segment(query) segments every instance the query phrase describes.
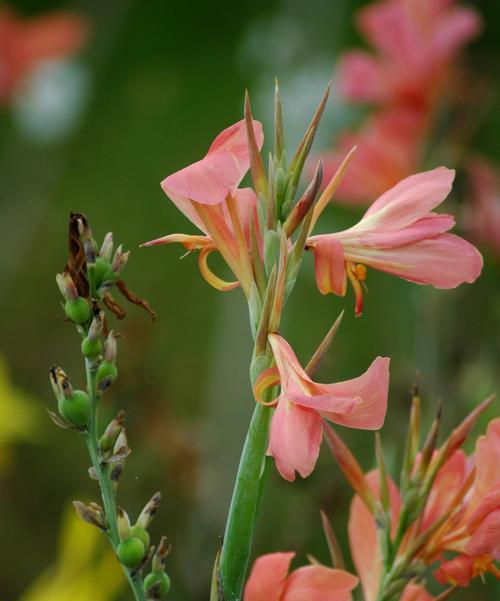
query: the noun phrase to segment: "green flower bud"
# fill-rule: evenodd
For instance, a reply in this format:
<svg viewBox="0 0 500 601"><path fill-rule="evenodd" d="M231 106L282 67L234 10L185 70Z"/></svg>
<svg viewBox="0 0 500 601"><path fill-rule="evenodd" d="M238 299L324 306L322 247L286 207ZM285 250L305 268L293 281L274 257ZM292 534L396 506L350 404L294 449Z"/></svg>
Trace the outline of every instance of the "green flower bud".
<svg viewBox="0 0 500 601"><path fill-rule="evenodd" d="M65 305L64 309L66 314L69 319L75 323L80 324L84 324L90 319L91 315L91 310L86 298L80 297L75 300L68 300Z"/></svg>
<svg viewBox="0 0 500 601"><path fill-rule="evenodd" d="M81 351L84 356L89 358L97 356L102 353L102 343L100 339L93 339L86 337L81 344Z"/></svg>
<svg viewBox="0 0 500 601"><path fill-rule="evenodd" d="M96 378L98 388L102 391L106 390L117 378L118 372L116 365L107 361L103 361L99 367L97 371Z"/></svg>
<svg viewBox="0 0 500 601"><path fill-rule="evenodd" d="M130 529L130 537L140 539L143 544L145 549L149 549L150 543L150 536L148 532L144 529L139 526L132 526Z"/></svg>
<svg viewBox="0 0 500 601"><path fill-rule="evenodd" d="M104 258L98 257L96 260L94 273L96 288L98 288L105 282L112 281L116 280L116 274L112 271L111 267L111 263Z"/></svg>
<svg viewBox="0 0 500 601"><path fill-rule="evenodd" d="M154 599L160 599L166 596L170 590L171 586L171 582L169 576L163 572L150 572L144 579L143 585L144 591Z"/></svg>
<svg viewBox="0 0 500 601"><path fill-rule="evenodd" d="M146 553L144 545L139 538L134 537L121 542L118 546L116 552L118 558L121 563L130 568L135 568L141 563L144 558Z"/></svg>
<svg viewBox="0 0 500 601"><path fill-rule="evenodd" d="M90 412L90 404L88 396L84 391L79 390L75 390L71 396L60 400L58 404L58 408L61 415L69 422L75 426L81 428L85 427L88 423Z"/></svg>

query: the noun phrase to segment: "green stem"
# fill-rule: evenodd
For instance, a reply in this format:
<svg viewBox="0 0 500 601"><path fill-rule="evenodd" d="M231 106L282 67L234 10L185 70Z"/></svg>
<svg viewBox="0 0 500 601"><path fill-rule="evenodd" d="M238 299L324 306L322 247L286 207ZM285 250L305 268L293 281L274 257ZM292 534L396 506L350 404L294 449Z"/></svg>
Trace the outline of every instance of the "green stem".
<svg viewBox="0 0 500 601"><path fill-rule="evenodd" d="M86 358L85 362L88 392L91 408L89 421L87 430L84 435L85 440L92 464L96 472L100 488L106 522L108 526L107 537L115 553L120 541L117 519L117 508L115 492L109 474L108 467L101 462L98 440L97 411L97 397L96 374L91 362ZM146 597L142 585L142 580L139 572L133 571L123 565L121 566L126 576L136 601L145 601Z"/></svg>
<svg viewBox="0 0 500 601"><path fill-rule="evenodd" d="M228 516L220 561L220 576L224 601L240 601L241 599L252 547L253 537L261 489L262 476L264 469L271 412L270 408L258 404L255 408L245 442L241 457Z"/></svg>

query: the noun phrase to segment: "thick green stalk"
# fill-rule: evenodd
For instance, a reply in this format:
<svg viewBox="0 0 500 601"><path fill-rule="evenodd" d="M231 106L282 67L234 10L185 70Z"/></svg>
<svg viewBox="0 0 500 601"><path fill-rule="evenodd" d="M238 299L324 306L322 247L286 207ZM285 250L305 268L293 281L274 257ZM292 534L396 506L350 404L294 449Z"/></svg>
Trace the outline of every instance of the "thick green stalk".
<svg viewBox="0 0 500 601"><path fill-rule="evenodd" d="M241 599L252 547L253 537L261 489L261 484L265 461L271 412L270 408L258 404L255 408L243 449L230 507L220 561L220 579L222 587L224 601L240 601Z"/></svg>
<svg viewBox="0 0 500 601"><path fill-rule="evenodd" d="M108 527L107 537L115 553L120 541L117 519L117 508L115 492L109 474L108 467L102 464L98 442L97 413L97 400L96 373L90 361L85 359L88 393L91 406L90 417L87 430L84 436L90 457L98 479L106 521ZM123 570L126 576L136 601L145 601L146 597L143 589L140 575L122 565Z"/></svg>

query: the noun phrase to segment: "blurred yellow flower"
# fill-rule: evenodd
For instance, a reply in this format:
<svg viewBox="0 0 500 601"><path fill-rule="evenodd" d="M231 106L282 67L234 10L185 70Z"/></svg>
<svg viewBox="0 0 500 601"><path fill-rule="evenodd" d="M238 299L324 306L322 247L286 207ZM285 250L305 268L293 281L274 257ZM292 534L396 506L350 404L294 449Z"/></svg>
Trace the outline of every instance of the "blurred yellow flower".
<svg viewBox="0 0 500 601"><path fill-rule="evenodd" d="M41 575L28 589L18 601L114 601L124 584L124 577L119 565L104 536L97 528L90 526L77 517L72 507L66 510L63 520L60 538L58 557L54 565Z"/></svg>
<svg viewBox="0 0 500 601"><path fill-rule="evenodd" d="M41 416L41 407L23 391L13 385L8 376L6 361L0 355L0 472L5 467L9 459L9 451L12 443L19 441L32 442L36 439L42 425Z"/></svg>

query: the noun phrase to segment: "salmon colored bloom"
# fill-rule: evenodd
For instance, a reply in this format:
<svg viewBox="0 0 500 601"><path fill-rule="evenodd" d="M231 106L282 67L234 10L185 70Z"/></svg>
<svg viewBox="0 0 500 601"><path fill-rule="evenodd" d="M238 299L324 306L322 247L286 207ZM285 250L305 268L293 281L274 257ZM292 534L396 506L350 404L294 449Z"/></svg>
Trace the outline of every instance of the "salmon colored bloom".
<svg viewBox="0 0 500 601"><path fill-rule="evenodd" d="M232 289L240 283L247 294L252 280L250 271L249 254L251 246L250 231L251 220L257 226L257 199L254 191L250 188L238 189L239 184L250 167L249 151L245 121L242 120L224 130L214 141L203 159L167 177L161 184L164 191L184 215L203 232L203 235L172 234L149 242L143 246L151 246L160 244L181 243L189 251L200 249L199 262L201 273L210 284L221 290ZM217 249L237 278L239 282L228 283L221 280L210 271L206 262L208 254ZM258 122L253 120L254 135L260 150L263 143L262 125Z"/></svg>
<svg viewBox="0 0 500 601"><path fill-rule="evenodd" d="M500 180L498 167L485 160L476 159L468 163L467 168L470 185L470 199L465 208L464 215L464 226L471 235L479 244L483 245L495 253L500 258Z"/></svg>
<svg viewBox="0 0 500 601"><path fill-rule="evenodd" d="M274 553L261 556L255 562L245 588L243 601L351 601L351 591L358 585L358 578L342 570L334 569L319 565L311 565L299 568L289 574L290 564L295 555L292 551L287 553Z"/></svg>
<svg viewBox="0 0 500 601"><path fill-rule="evenodd" d="M436 579L443 584L467 586L472 578L490 572L500 579L500 570L494 563L500 560L500 417L490 422L486 435L478 438L474 455L468 459L463 450L457 450L439 471L433 484L417 531L413 527L413 537L426 532L452 509L451 514L437 530L431 534L418 554L418 559L430 566L437 561L441 562L435 573ZM382 572L382 565L375 519L358 495L352 501L349 522L349 540L354 563L362 584L366 601L373 601L376 597ZM389 481L390 502L393 533L398 521L402 503L399 492L393 483ZM376 497L380 497L378 471L367 474L366 479ZM447 561L442 558L445 552L458 553L455 557ZM404 543L400 553L405 551Z"/></svg>
<svg viewBox="0 0 500 601"><path fill-rule="evenodd" d="M450 215L433 213L433 209L442 202L450 192L455 172L442 166L433 170L413 175L403 180L386 192L375 201L356 225L345 231L329 234L312 236L307 241L307 247L314 252L316 279L319 290L322 294L333 293L344 297L348 278L354 289L356 297L356 315L361 314L363 305L362 287L366 278L366 268L370 267L389 273L418 284L427 284L440 289L453 288L465 282L473 283L482 271L482 257L475 247L456 235L447 233L454 224L454 218Z"/></svg>
<svg viewBox="0 0 500 601"><path fill-rule="evenodd" d="M360 31L375 49L375 53L356 51L346 53L341 59L337 73L339 89L347 100L404 106L419 111L428 111L448 88L454 59L462 47L477 35L481 27L480 17L475 10L458 5L452 0L384 0L370 5L359 12L357 21Z"/></svg>
<svg viewBox="0 0 500 601"><path fill-rule="evenodd" d="M57 12L30 19L22 19L12 10L3 6L0 10L0 104L6 102L26 76L43 60L64 58L73 54L79 50L87 38L88 28L86 21L79 15L67 12Z"/></svg>
<svg viewBox="0 0 500 601"><path fill-rule="evenodd" d="M340 134L334 151L323 156L324 166L324 181L328 182L340 166L344 158L353 147L357 148L355 158L344 175L335 195L337 200L354 205L366 205L397 183L417 170L421 160L422 144L422 130L425 126L425 121L420 113L404 109L389 109L372 114L358 131Z"/></svg>
<svg viewBox="0 0 500 601"><path fill-rule="evenodd" d="M269 339L273 352L277 367L266 371L257 380L255 386L256 398L260 401L262 389L279 383L281 388L279 396L273 403L276 407L272 419L268 450L268 454L274 457L278 471L286 480L294 481L296 470L304 479L313 471L318 457L322 436L322 419L325 418L335 423L353 428L375 430L382 427L386 415L389 379L389 358L377 357L366 372L357 378L332 384L322 384L314 382L303 369L288 342L277 334L270 334Z"/></svg>

